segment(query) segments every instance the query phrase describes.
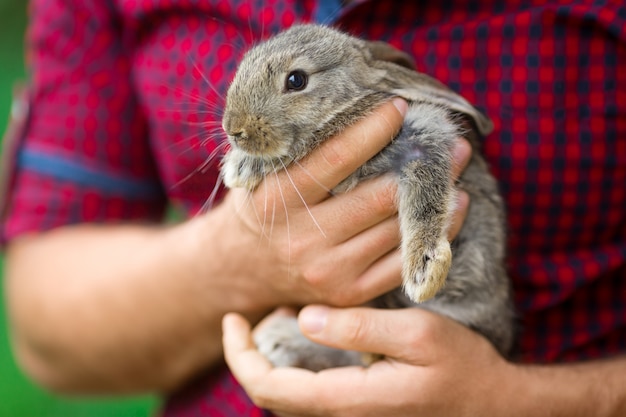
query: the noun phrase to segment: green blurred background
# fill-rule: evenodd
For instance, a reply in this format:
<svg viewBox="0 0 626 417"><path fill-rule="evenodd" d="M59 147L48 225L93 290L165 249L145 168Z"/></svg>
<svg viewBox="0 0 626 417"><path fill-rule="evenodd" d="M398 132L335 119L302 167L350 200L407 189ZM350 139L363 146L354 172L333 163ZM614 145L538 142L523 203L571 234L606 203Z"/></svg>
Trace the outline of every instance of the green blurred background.
<svg viewBox="0 0 626 417"><path fill-rule="evenodd" d="M11 354L7 332L6 314L3 301L0 301L0 417L142 417L152 415L158 406L157 399L149 397L118 399L77 399L61 398L48 393L35 386L19 371ZM26 24L26 0L0 0L0 132L4 132L10 109L12 86L15 81L25 79L23 52L23 41ZM0 253L0 280L2 280L3 260ZM0 287L0 298L4 299L3 291Z"/></svg>

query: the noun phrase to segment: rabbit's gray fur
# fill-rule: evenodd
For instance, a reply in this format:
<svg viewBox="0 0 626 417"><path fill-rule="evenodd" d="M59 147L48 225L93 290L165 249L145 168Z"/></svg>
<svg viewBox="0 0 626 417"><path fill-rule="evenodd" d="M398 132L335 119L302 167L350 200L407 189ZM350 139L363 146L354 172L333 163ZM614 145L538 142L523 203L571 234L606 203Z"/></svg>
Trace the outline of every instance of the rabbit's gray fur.
<svg viewBox="0 0 626 417"><path fill-rule="evenodd" d="M396 96L407 99L409 106L402 129L393 142L333 190L338 193L348 190L364 179L390 172L396 172L398 183L398 205L402 242L404 292L397 290L375 300L373 305L390 308L418 306L450 317L483 334L503 353L508 352L512 345L513 331L509 283L504 266L504 209L497 185L478 149L477 132L484 135L492 130L491 122L464 99L433 79L406 67L411 58L381 42L367 42L327 27L314 25L299 25L289 29L250 50L244 57L228 91L223 124L232 146L223 159L222 173L226 186L254 189L266 175L305 156L323 141L364 117L380 104ZM256 340L260 350L276 365L295 365L317 370L331 366L360 363L360 355L339 353L316 347L299 333L292 318L277 320L274 328L260 333ZM455 188L451 178L451 149L456 138L462 135L469 139L475 150L457 185L469 193L471 203L462 230L450 245L446 236L455 200ZM303 91L285 91L285 79L294 69L308 73L308 84Z"/></svg>

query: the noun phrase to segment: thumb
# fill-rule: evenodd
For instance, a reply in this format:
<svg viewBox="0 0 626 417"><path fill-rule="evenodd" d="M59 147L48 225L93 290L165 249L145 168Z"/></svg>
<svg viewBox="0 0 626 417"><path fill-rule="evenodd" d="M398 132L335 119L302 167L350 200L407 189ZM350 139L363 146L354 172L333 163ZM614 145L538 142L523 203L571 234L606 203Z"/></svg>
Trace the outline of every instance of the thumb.
<svg viewBox="0 0 626 417"><path fill-rule="evenodd" d="M360 307L339 309L315 305L306 307L299 313L299 325L304 335L317 343L341 349L381 354L398 359L410 359L415 360L416 350L419 346L423 335L423 327L419 323L424 321L423 312L418 309L386 310Z"/></svg>

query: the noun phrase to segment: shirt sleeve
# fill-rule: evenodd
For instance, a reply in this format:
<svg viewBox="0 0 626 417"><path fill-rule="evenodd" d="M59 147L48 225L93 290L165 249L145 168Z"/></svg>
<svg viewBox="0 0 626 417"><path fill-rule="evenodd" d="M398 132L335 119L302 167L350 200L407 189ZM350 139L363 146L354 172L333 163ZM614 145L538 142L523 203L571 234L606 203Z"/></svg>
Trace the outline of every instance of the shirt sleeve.
<svg viewBox="0 0 626 417"><path fill-rule="evenodd" d="M32 75L28 93L29 113L20 132L8 163L11 167L2 238L8 240L23 233L42 231L65 225L83 222L114 222L134 220L155 221L162 217L166 201L148 139L148 130L132 88L129 52L131 48L116 17L112 2L97 0L79 1L33 0L30 7L30 24L27 35L28 60Z"/></svg>

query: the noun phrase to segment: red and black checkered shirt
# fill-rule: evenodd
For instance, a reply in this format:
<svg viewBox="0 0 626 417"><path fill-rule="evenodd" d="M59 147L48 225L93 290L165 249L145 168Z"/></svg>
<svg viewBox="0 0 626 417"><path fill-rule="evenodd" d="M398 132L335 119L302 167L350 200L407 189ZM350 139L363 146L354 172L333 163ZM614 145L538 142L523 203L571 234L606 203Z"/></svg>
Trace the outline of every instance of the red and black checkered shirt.
<svg viewBox="0 0 626 417"><path fill-rule="evenodd" d="M505 196L508 212L508 259L520 321L519 360L529 362L572 361L626 352L626 5L620 1L460 1L416 2L356 1L343 8L338 1L289 0L229 1L217 0L34 0L28 42L32 66L31 109L27 127L15 154L11 204L3 229L4 238L78 222L113 222L121 220L161 220L168 200L194 214L203 204L216 181L218 165L202 166L224 135L205 126L218 126L224 93L241 55L252 43L297 22L322 21L364 38L385 40L415 56L419 70L434 76L470 100L493 119L496 130L484 140L484 150ZM173 399L166 408L167 415L260 416L265 412L254 408L233 379L226 371L213 373Z"/></svg>

